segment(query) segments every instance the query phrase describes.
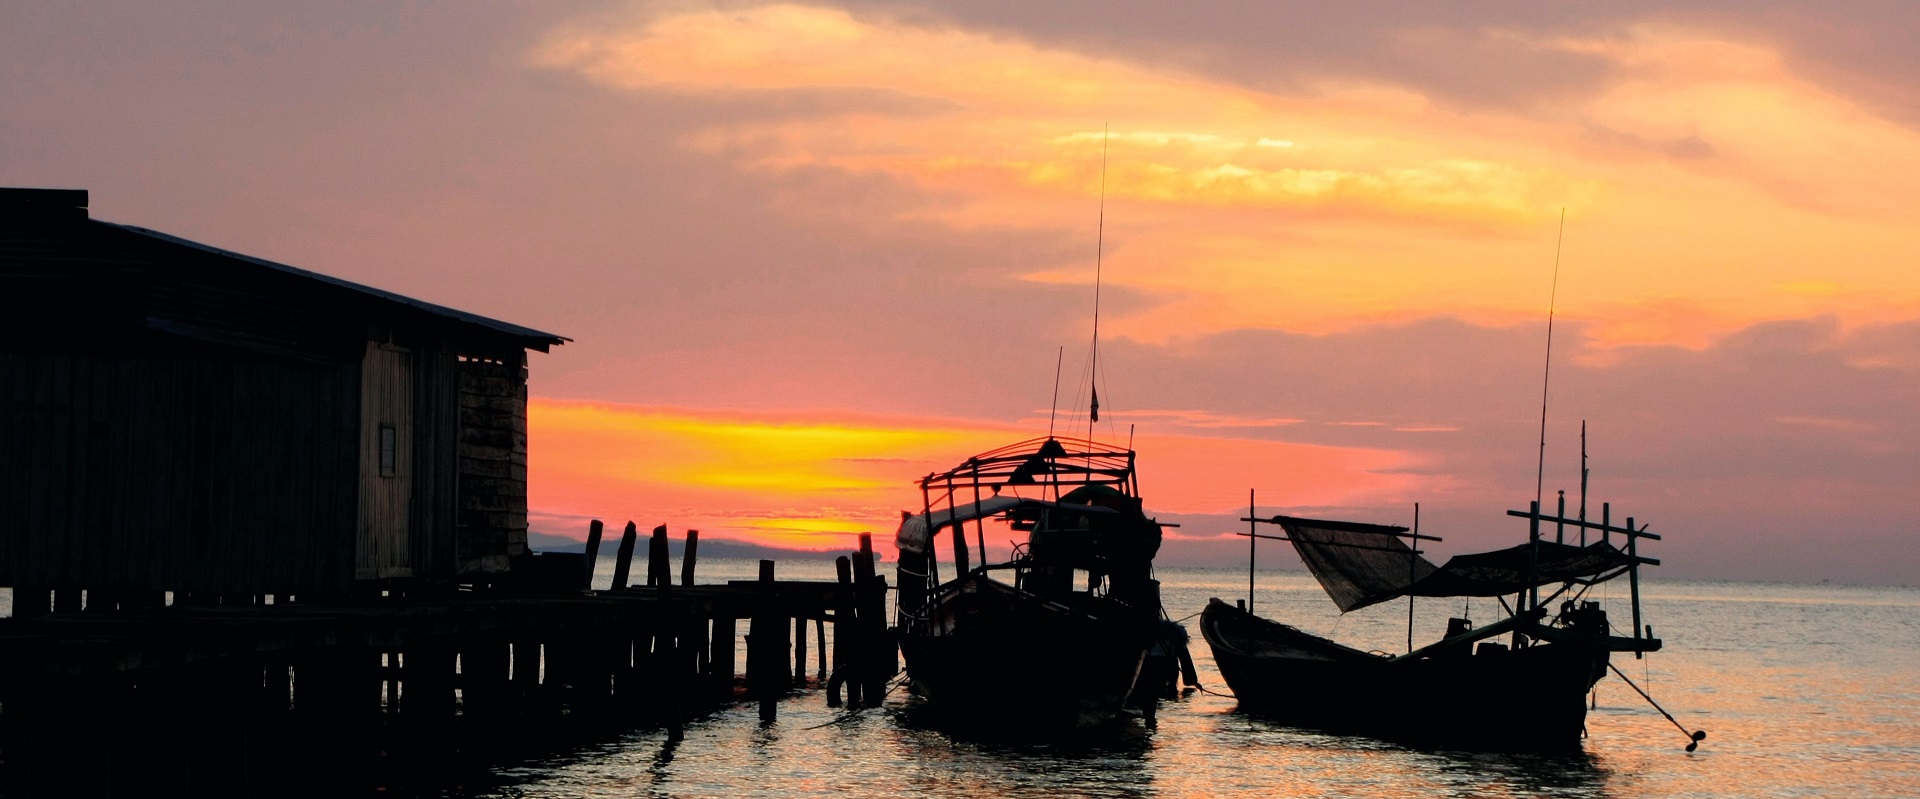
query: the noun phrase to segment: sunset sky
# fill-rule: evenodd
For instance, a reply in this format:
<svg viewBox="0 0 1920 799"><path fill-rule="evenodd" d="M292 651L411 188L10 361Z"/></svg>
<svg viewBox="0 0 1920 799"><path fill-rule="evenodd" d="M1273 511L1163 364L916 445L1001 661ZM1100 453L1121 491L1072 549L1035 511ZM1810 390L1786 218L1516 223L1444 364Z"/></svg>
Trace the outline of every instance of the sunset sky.
<svg viewBox="0 0 1920 799"><path fill-rule="evenodd" d="M1502 515L1534 498L1548 298L1557 297L1545 483L1577 502L1580 421L1589 426L1593 497L1661 532L1665 576L1920 584L1920 224L1920 14L1902 3L1563 3L332 3L307 9L262 4L7 2L0 14L0 185L88 188L94 217L148 227L569 336L576 342L531 359L531 499L535 532L581 538L590 516L797 548L846 548L861 530L888 544L900 510L920 505L912 479L1003 443L1045 433L1061 347L1060 426L1084 434L1096 253L1101 254L1100 438L1136 442L1148 510L1174 522L1168 560L1233 564L1249 488L1270 511L1408 524L1417 501L1436 556L1518 542L1525 529Z"/></svg>

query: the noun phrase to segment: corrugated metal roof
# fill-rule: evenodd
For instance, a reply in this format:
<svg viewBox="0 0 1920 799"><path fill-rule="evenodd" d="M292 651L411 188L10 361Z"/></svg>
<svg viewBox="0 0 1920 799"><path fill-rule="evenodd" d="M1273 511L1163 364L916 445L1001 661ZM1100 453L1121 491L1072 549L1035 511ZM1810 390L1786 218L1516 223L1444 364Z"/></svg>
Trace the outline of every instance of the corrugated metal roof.
<svg viewBox="0 0 1920 799"><path fill-rule="evenodd" d="M365 295L372 298L400 305L434 316L461 323L478 326L498 333L520 339L524 346L545 352L551 346L571 342L569 338L435 304L327 275L231 251L145 228L90 219L92 223L104 225L147 238L268 269L292 276L313 280Z"/></svg>

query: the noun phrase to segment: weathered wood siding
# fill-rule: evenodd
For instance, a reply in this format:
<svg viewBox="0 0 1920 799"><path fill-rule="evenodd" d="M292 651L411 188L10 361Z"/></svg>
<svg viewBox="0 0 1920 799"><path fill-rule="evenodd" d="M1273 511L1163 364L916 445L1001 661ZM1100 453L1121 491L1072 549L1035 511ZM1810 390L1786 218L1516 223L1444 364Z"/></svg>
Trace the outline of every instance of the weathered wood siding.
<svg viewBox="0 0 1920 799"><path fill-rule="evenodd" d="M361 365L359 455L359 514L356 539L355 578L363 580L413 577L414 551L410 534L412 482L417 464L413 461L414 439L414 380L412 352L404 348L369 341ZM391 474L383 468L383 429L392 429Z"/></svg>
<svg viewBox="0 0 1920 799"><path fill-rule="evenodd" d="M345 592L351 585L352 542L340 532L352 528L359 427L359 364L323 365L239 359L0 353L0 506L11 511L0 523L0 585L21 587L249 593Z"/></svg>
<svg viewBox="0 0 1920 799"><path fill-rule="evenodd" d="M506 571L526 541L526 347L544 350L564 339L154 232L88 220L82 193L0 189L0 503L0 586L239 593L347 592L356 580L449 583ZM383 470L381 435L393 430L391 465Z"/></svg>
<svg viewBox="0 0 1920 799"><path fill-rule="evenodd" d="M416 577L444 580L455 578L454 555L458 507L460 394L456 359L446 348L421 347L414 350L413 495L410 507L412 557Z"/></svg>
<svg viewBox="0 0 1920 799"><path fill-rule="evenodd" d="M517 351L498 359L463 359L458 362L460 402L458 518L454 565L459 576L506 572L511 557L526 553L527 517L527 484L526 363L524 351Z"/></svg>

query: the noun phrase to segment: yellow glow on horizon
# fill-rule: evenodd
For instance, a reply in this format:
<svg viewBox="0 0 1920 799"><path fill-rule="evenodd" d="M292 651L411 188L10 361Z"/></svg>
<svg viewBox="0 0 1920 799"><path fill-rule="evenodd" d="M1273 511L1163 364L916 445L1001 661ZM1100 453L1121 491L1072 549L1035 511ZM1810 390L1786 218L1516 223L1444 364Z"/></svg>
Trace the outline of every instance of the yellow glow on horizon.
<svg viewBox="0 0 1920 799"><path fill-rule="evenodd" d="M913 480L930 472L947 469L971 455L1037 435L1024 427L952 420L807 412L751 414L533 398L529 403L530 471L529 503L535 517L658 523L785 547L815 549L849 548L859 532L873 533L878 546L889 549L901 510L918 510L922 500ZM1213 513L1233 506L1248 480L1275 487L1274 503L1335 504L1412 491L1417 480L1403 471L1417 460L1397 451L1185 435L1141 436L1142 491L1155 512ZM1192 412L1160 411L1164 419L1190 418L1199 430L1222 421Z"/></svg>
<svg viewBox="0 0 1920 799"><path fill-rule="evenodd" d="M1684 27L1651 24L1580 38L1488 29L1475 34L1506 46L1600 58L1614 76L1598 86L1521 108L1459 108L1406 87L1306 76L1291 93L1264 91L1145 64L1047 48L1006 36L786 3L721 10L673 10L628 23L583 23L556 30L531 54L531 62L625 90L702 95L829 90L856 101L739 124L716 123L686 141L687 147L733 159L740 168L776 177L801 168L889 178L939 199L898 213L957 231L1010 228L1090 233L1107 149L1106 281L1138 292L1149 301L1112 319L1114 334L1150 341L1252 326L1324 333L1362 324L1444 313L1495 325L1542 317L1562 207L1568 218L1559 314L1585 322L1600 344L1705 344L1724 332L1762 320L1834 312L1848 325L1920 315L1920 242L1902 215L1920 192L1906 176L1920 171L1920 135L1800 76L1774 48ZM1068 261L1026 276L1045 282L1089 282L1090 264ZM797 198L812 213L831 213L832 203Z"/></svg>

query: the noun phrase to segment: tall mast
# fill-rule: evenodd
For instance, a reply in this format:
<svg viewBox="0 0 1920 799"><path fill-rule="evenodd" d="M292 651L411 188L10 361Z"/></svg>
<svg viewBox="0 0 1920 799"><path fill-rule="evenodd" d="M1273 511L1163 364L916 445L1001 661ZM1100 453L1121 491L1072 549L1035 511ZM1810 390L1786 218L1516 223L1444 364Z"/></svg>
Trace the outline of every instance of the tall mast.
<svg viewBox="0 0 1920 799"><path fill-rule="evenodd" d="M1564 228L1565 210L1563 206L1559 224L1559 233L1557 239L1547 329L1545 367L1543 377L1542 403L1535 504L1539 505L1543 499L1544 471L1544 455L1546 443L1548 388L1550 381L1553 322L1555 306L1557 299L1557 280L1560 263L1561 249L1564 238Z"/></svg>
<svg viewBox="0 0 1920 799"><path fill-rule="evenodd" d="M1103 124L1103 141L1099 209L1096 243L1096 276L1092 342L1089 375L1091 396L1088 440L1094 440L1094 425L1099 419L1098 385L1099 381L1098 360L1098 333L1104 238L1104 205L1109 134L1107 126Z"/></svg>

